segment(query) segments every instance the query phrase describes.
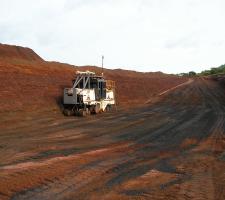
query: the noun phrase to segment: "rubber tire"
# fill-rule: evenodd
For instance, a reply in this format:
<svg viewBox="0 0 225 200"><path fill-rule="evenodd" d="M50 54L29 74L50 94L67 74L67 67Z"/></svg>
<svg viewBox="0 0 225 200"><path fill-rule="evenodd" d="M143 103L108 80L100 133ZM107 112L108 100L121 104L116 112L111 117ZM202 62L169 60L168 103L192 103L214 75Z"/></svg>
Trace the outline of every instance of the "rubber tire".
<svg viewBox="0 0 225 200"><path fill-rule="evenodd" d="M111 105L107 105L105 110L106 112L110 112L112 109Z"/></svg>
<svg viewBox="0 0 225 200"><path fill-rule="evenodd" d="M100 111L100 104L96 104L94 110L95 110L95 114L98 114Z"/></svg>
<svg viewBox="0 0 225 200"><path fill-rule="evenodd" d="M87 113L86 110L80 109L78 112L78 116L82 117L86 117Z"/></svg>
<svg viewBox="0 0 225 200"><path fill-rule="evenodd" d="M64 109L63 112L64 115L67 116L71 116L75 113L71 110L69 109Z"/></svg>

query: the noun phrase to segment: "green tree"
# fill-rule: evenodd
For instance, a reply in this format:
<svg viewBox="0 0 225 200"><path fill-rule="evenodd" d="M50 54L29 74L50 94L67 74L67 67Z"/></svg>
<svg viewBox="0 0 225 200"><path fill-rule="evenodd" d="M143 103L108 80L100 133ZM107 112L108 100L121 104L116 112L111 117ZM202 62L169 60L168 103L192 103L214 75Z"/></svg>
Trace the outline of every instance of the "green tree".
<svg viewBox="0 0 225 200"><path fill-rule="evenodd" d="M191 71L187 74L192 77L195 76L196 76L196 72L192 71Z"/></svg>

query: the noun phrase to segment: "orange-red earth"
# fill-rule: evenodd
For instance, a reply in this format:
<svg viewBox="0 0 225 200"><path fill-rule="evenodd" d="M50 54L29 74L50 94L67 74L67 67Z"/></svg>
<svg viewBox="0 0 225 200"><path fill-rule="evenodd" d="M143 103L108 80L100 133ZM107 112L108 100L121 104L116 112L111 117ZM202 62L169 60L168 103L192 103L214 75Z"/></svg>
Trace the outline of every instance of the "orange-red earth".
<svg viewBox="0 0 225 200"><path fill-rule="evenodd" d="M172 199L225 199L225 94L224 87L217 81L201 78L196 79L189 83L161 95L156 95L187 81L187 79L160 73L143 73L120 70L105 70L106 78L116 80L117 90L118 111L80 118L76 117L66 117L61 114L61 98L63 87L70 86L76 70L87 69L95 70L98 74L101 69L94 67L79 67L53 62L47 62L42 59L31 50L7 45L0 45L0 77L1 82L0 93L0 200L16 199L90 199L94 200L103 199Z"/></svg>

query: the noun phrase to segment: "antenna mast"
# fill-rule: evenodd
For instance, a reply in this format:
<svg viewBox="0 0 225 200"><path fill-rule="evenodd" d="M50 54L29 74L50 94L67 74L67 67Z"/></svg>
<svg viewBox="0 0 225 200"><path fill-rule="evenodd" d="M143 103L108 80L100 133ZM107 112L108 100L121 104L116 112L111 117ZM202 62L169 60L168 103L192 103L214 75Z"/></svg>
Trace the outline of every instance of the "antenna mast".
<svg viewBox="0 0 225 200"><path fill-rule="evenodd" d="M102 77L103 75L103 71L104 59L104 55L102 55Z"/></svg>

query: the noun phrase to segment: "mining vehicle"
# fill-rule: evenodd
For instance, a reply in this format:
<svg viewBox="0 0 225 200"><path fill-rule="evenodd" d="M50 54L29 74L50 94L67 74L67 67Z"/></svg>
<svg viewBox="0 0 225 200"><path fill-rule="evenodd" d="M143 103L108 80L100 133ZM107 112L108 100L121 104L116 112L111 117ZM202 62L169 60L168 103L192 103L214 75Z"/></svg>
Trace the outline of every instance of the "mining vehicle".
<svg viewBox="0 0 225 200"><path fill-rule="evenodd" d="M115 107L115 81L109 80L105 80L104 75L96 75L94 72L88 71L83 72L77 71L76 75L76 79L73 80L73 84L72 88L65 88L64 91L63 102L64 108L63 113L67 116L74 115L81 116L85 116L89 114L95 114L111 110Z"/></svg>

